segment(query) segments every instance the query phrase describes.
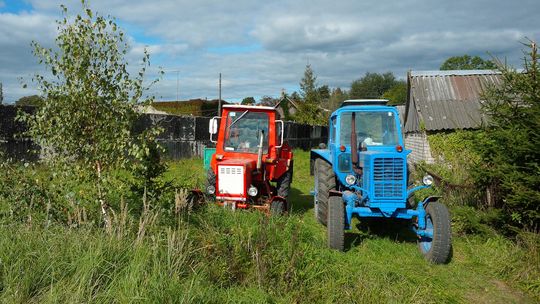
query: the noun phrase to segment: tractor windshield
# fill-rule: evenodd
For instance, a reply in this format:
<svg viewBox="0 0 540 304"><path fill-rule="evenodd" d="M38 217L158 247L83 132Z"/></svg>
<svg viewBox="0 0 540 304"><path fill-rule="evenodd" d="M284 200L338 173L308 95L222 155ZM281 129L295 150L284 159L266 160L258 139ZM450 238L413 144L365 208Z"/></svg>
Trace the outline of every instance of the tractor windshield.
<svg viewBox="0 0 540 304"><path fill-rule="evenodd" d="M238 111L230 111L227 116L224 144L224 150L231 152L258 153L258 148L260 137L260 132L263 131L263 151L268 150L268 134L269 118L267 113L260 112Z"/></svg>
<svg viewBox="0 0 540 304"><path fill-rule="evenodd" d="M356 112L356 126L357 142L359 146L362 142L369 146L394 146L399 144L399 139L396 124L395 114L390 111L366 112L358 111L360 112ZM351 141L351 132L352 112L341 114L340 133L340 143L343 145L350 145Z"/></svg>

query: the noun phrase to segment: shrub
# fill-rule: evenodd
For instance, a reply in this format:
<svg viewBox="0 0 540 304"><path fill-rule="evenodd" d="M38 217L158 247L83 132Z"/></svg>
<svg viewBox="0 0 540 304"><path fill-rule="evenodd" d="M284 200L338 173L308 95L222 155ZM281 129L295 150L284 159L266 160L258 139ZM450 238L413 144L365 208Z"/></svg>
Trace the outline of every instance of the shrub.
<svg viewBox="0 0 540 304"><path fill-rule="evenodd" d="M472 172L476 183L489 190L496 206L501 207L511 220L514 225L538 230L540 226L540 153L538 147L540 143L540 78L540 68L538 64L537 46L533 41L528 44L530 51L524 59L522 72L506 66L500 65L499 69L502 73L502 85L489 90L485 96L486 100L483 109L490 119L490 123L477 135L474 147L480 158Z"/></svg>

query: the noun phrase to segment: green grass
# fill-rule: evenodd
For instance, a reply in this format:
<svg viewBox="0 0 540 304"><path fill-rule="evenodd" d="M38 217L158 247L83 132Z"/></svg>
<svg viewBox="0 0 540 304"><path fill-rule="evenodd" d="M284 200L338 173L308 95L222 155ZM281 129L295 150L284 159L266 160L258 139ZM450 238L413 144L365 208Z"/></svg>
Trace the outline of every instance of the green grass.
<svg viewBox="0 0 540 304"><path fill-rule="evenodd" d="M52 225L47 229L36 223L30 225L17 223L0 225L0 303L77 303L81 302L206 303L374 303L389 302L412 303L461 303L465 302L496 303L532 303L540 301L540 238L533 234L522 234L516 242L495 234L455 234L453 260L447 265L430 265L421 257L414 239L403 225L392 223L370 224L355 222L354 228L346 237L348 251L341 253L326 249L325 229L314 220L311 195L312 179L309 175L309 153L295 150L295 170L292 188L293 211L289 216L277 218L250 211L234 212L210 205L178 218L172 225L147 225L144 237L138 236L139 219L130 218L111 235L98 228L82 228L72 229L59 225ZM177 184L185 184L184 178L196 179L191 184L201 183L205 175L201 173L202 159L170 163L166 179L177 179Z"/></svg>

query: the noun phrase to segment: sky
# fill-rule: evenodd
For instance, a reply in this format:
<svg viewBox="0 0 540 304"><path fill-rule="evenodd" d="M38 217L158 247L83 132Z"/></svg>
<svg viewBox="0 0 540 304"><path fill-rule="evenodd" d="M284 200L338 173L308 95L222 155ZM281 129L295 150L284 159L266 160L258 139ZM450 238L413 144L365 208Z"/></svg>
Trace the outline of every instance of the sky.
<svg viewBox="0 0 540 304"><path fill-rule="evenodd" d="M276 97L284 90L289 93L299 90L299 82L308 63L313 67L319 85L349 89L352 81L360 78L367 72L393 72L399 79L405 79L408 70L437 70L448 57L469 54L486 58L497 57L519 68L523 57L524 43L527 39L540 40L540 27L538 20L540 0L479 0L427 1L411 0L389 1L380 0L320 1L316 0L280 1L231 0L227 1L185 0L89 0L89 6L98 14L114 16L129 39L130 47L127 59L135 69L146 47L150 52L151 67L145 77L155 79L161 66L165 73L149 92L158 100L169 100L199 98L215 99L218 95L218 75L222 72L222 98L229 101L237 101L249 96L259 98L266 95ZM48 74L33 56L30 43L34 40L46 47L53 47L57 31L55 20L62 18L60 4L66 5L71 16L82 9L79 0L0 0L0 80L3 84L4 103L11 103L21 97L40 93L30 81L35 73ZM23 89L22 82L30 84Z"/></svg>

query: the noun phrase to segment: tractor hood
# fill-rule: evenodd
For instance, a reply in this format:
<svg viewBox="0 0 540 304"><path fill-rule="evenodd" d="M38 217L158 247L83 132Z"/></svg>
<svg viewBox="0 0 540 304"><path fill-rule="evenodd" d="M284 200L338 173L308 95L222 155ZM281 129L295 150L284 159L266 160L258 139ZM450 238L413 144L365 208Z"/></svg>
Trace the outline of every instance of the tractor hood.
<svg viewBox="0 0 540 304"><path fill-rule="evenodd" d="M251 168L255 168L256 162L257 161L252 159L238 158L229 158L218 162L217 165L220 166L225 165L229 166L230 165L243 166Z"/></svg>

